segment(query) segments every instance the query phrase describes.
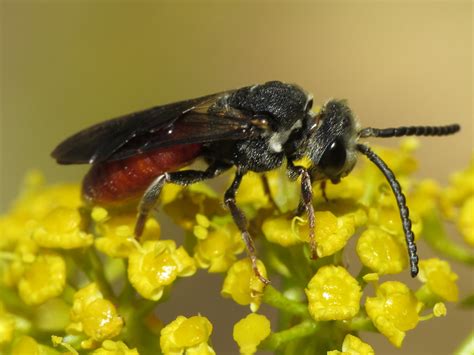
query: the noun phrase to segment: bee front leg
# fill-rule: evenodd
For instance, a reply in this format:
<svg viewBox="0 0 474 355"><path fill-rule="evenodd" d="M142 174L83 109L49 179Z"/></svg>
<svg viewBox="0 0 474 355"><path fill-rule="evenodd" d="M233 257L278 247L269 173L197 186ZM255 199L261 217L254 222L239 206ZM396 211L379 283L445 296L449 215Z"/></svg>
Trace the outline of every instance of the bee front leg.
<svg viewBox="0 0 474 355"><path fill-rule="evenodd" d="M255 248L254 242L248 231L247 224L247 220L243 212L237 207L235 197L243 177L246 172L238 168L237 172L235 176L234 180L230 186L225 193L224 200L225 204L229 209L234 221L241 233L242 238L246 246L248 254L250 258L255 275L259 278L260 281L266 285L270 284L270 281L261 275L260 271L258 270L257 263L256 249Z"/></svg>
<svg viewBox="0 0 474 355"><path fill-rule="evenodd" d="M309 234L311 254L311 259L317 259L317 247L315 237L315 213L314 208L312 202L313 197L311 176L306 168L300 166L296 166L289 162L288 165L289 176L301 176L301 193L302 199L298 207L297 213L301 214L305 210L308 216Z"/></svg>
<svg viewBox="0 0 474 355"><path fill-rule="evenodd" d="M205 171L189 170L165 173L157 177L149 186L145 192L138 206L138 214L134 234L137 239L142 235L147 218L150 212L155 206L158 200L163 187L167 183L171 183L185 186L194 183L213 178L221 174L230 168L231 165L224 163L215 162L208 167Z"/></svg>

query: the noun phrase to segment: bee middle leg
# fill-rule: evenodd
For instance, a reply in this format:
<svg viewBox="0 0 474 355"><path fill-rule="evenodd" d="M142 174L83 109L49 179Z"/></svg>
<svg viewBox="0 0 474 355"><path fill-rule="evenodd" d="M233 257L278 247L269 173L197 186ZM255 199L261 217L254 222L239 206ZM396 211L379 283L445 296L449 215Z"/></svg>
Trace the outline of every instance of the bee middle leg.
<svg viewBox="0 0 474 355"><path fill-rule="evenodd" d="M248 254L252 264L252 268L255 274L263 284L267 285L271 282L263 276L258 269L257 264L256 248L255 247L254 242L248 231L247 224L247 220L244 213L237 206L235 197L245 172L239 168L231 185L225 193L224 198L225 205L229 208L234 221L241 233L242 238L246 246Z"/></svg>
<svg viewBox="0 0 474 355"><path fill-rule="evenodd" d="M145 192L138 206L138 214L134 232L135 237L138 238L142 235L147 218L150 212L155 206L158 200L163 187L167 182L184 186L205 180L213 178L221 174L230 168L231 165L223 163L215 162L208 167L205 171L192 170L188 170L165 173L158 176L149 186Z"/></svg>

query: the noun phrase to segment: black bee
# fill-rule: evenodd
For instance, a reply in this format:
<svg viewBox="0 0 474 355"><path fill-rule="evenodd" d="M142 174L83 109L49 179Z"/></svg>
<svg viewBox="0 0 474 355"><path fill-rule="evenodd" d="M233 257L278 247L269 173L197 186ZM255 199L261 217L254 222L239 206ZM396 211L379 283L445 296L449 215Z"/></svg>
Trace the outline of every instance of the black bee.
<svg viewBox="0 0 474 355"><path fill-rule="evenodd" d="M234 180L225 193L224 201L241 233L256 274L263 282L268 283L257 270L254 242L248 232L246 217L238 207L235 198L243 177L248 171L265 172L279 167L286 161L289 178L294 179L301 175L301 212L305 210L308 215L312 256L316 258L316 245L314 237L315 216L312 201L312 182L329 180L336 184L353 169L359 152L365 155L384 173L395 195L399 208L409 254L412 277L418 274L418 259L408 209L400 186L391 170L369 147L358 142L361 137L393 137L414 135L437 136L448 135L459 131L460 126L456 124L438 127L422 126L381 129L369 128L362 129L344 100L329 100L316 115L311 110L313 103L312 96L296 85L272 81L261 85L256 85L152 108L103 122L81 131L62 142L51 154L61 164L93 164L83 182L83 196L89 203L106 204L141 197L135 231L136 238L142 234L147 217L156 204L164 183L186 185L216 177L233 166L237 168ZM203 158L208 165L207 170L176 170L188 165L197 158ZM307 155L313 163L309 169L293 164L297 160Z"/></svg>

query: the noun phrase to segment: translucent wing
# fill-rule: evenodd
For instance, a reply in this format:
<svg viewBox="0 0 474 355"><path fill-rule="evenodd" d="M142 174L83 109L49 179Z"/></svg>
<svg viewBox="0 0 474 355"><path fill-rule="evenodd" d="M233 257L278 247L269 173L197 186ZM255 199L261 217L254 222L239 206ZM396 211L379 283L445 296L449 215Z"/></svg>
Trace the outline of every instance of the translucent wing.
<svg viewBox="0 0 474 355"><path fill-rule="evenodd" d="M100 123L85 129L68 138L56 147L52 154L58 163L65 164L97 163L102 161L122 159L152 149L180 144L203 143L224 140L246 139L257 135L264 125L257 120L227 107L215 111L209 109L221 98L230 92L226 92L157 107L130 114Z"/></svg>

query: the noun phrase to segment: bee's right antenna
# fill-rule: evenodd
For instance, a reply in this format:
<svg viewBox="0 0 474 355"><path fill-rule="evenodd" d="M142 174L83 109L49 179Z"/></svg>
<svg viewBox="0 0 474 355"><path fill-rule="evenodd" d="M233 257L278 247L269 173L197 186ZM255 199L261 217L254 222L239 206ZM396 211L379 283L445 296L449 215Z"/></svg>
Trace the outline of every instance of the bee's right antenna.
<svg viewBox="0 0 474 355"><path fill-rule="evenodd" d="M402 192L401 187L394 174L381 158L377 155L367 146L363 144L357 144L357 150L367 156L383 173L389 183L396 198L399 209L406 241L407 245L410 263L411 275L414 278L418 273L418 262L417 249L414 238L414 234L411 228L412 224L409 215L409 210L406 204L406 199Z"/></svg>
<svg viewBox="0 0 474 355"><path fill-rule="evenodd" d="M356 145L357 150L368 157L382 172L385 176L396 198L401 218L409 255L411 274L414 278L418 273L418 260L416 244L415 244L413 231L411 229L412 224L409 215L409 210L406 204L406 199L402 192L401 187L394 174L381 158L372 151L368 146L361 144ZM392 128L381 129L371 128L364 128L359 133L359 138L374 137L385 137L416 136L441 136L453 134L460 130L460 125L455 124L444 126L416 126Z"/></svg>
<svg viewBox="0 0 474 355"><path fill-rule="evenodd" d="M385 138L389 137L412 136L441 136L453 134L460 130L460 125L456 124L453 124L445 126L411 126L407 127L387 128L383 129L371 128L366 128L362 129L359 133L359 138L374 137L380 137Z"/></svg>

